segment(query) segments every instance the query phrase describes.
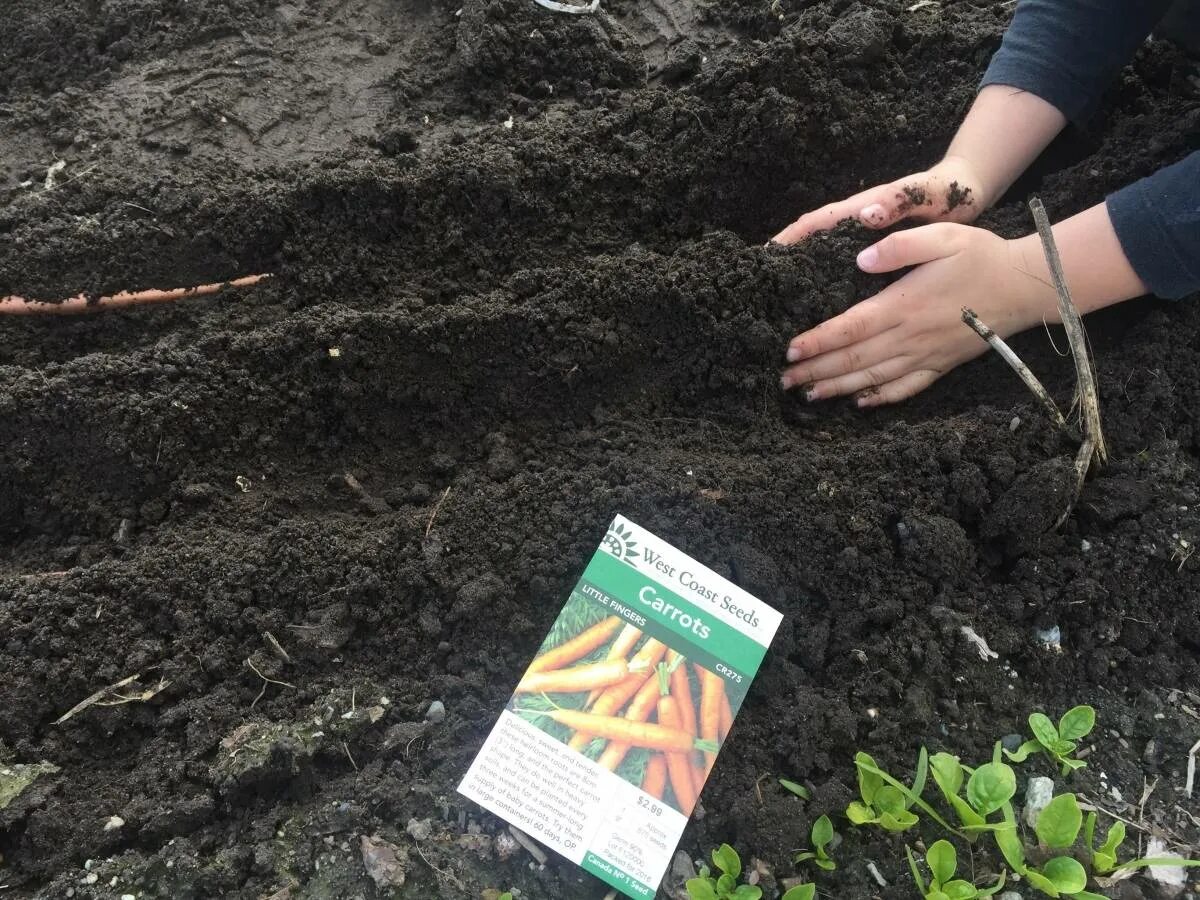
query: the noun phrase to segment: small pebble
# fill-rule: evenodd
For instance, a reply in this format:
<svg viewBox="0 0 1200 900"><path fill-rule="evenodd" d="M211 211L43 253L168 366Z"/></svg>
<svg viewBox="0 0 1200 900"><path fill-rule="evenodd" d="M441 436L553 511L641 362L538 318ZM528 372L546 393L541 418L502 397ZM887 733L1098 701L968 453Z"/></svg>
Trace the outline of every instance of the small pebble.
<svg viewBox="0 0 1200 900"><path fill-rule="evenodd" d="M1042 776L1036 776L1029 779L1025 796L1025 806L1023 812L1024 821L1031 829L1035 828L1040 814L1049 804L1054 794L1054 783L1052 779Z"/></svg>
<svg viewBox="0 0 1200 900"><path fill-rule="evenodd" d="M1009 429L1011 433L1015 433L1018 428L1020 427L1021 421L1020 417L1014 416L1011 420L1009 424Z"/></svg>
<svg viewBox="0 0 1200 900"><path fill-rule="evenodd" d="M410 837L419 842L427 840L432 836L432 828L429 819L419 820L414 818L410 819L406 827L406 831Z"/></svg>
<svg viewBox="0 0 1200 900"><path fill-rule="evenodd" d="M435 700L430 705L425 715L425 721L435 724L445 721L446 715L446 710L443 702L439 700Z"/></svg>
<svg viewBox="0 0 1200 900"><path fill-rule="evenodd" d="M113 815L107 821L103 827L103 832L108 832L120 829L125 825L124 819L119 816Z"/></svg>
<svg viewBox="0 0 1200 900"><path fill-rule="evenodd" d="M1082 539L1080 543L1080 547L1081 551L1086 553L1090 551L1092 546L1090 540Z"/></svg>

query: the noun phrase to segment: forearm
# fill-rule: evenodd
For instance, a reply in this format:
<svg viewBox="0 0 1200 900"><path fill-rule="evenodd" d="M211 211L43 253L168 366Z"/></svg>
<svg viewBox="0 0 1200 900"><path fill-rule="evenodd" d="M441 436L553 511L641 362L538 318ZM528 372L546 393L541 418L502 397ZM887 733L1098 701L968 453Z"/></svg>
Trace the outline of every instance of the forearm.
<svg viewBox="0 0 1200 900"><path fill-rule="evenodd" d="M1066 117L1050 103L1031 93L1003 85L988 85L981 90L945 155L964 161L978 178L979 189L978 206L981 210L993 204L1037 157L1066 125Z"/></svg>
<svg viewBox="0 0 1200 900"><path fill-rule="evenodd" d="M1102 203L1055 225L1053 229L1065 276L1074 304L1082 315L1147 293L1147 289L1129 261L1119 241L1106 205ZM1014 310L1013 331L1033 326L1042 321L1060 321L1057 297L1038 233L1010 241L1012 264L1015 271L1019 301Z"/></svg>

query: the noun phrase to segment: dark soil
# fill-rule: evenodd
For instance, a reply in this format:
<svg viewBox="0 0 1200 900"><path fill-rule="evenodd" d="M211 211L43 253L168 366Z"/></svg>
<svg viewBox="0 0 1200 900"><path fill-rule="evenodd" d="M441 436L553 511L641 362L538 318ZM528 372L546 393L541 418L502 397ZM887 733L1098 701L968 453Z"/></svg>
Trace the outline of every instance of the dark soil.
<svg viewBox="0 0 1200 900"><path fill-rule="evenodd" d="M0 881L5 897L466 897L515 885L529 898L601 898L605 889L556 857L543 869L493 839L500 826L453 791L614 512L622 512L782 609L787 616L681 846L694 858L726 840L785 879L813 818L850 800L856 749L906 772L921 744L977 758L1034 711L1094 702L1102 722L1077 789L1107 808L1195 846L1200 805L1182 794L1187 749L1200 733L1200 486L1200 308L1143 300L1090 321L1113 463L1091 481L1065 528L1047 531L1062 508L1061 467L1073 452L998 359L982 358L902 407L863 415L841 404L807 406L776 387L785 340L881 286L852 265L867 236L848 227L789 251L762 242L801 210L935 161L966 107L1012 4L843 2L608 4L601 18L558 16L520 0L378 0L15 2L0 25L0 292L41 297L198 283L267 270L278 276L257 289L89 318L0 322L0 764L55 764L0 814ZM1116 84L1093 131L1068 135L983 223L1010 236L1030 230L1022 200L1034 190L1059 217L1195 148L1200 116L1177 52L1152 43ZM825 895L910 898L901 842L854 832L838 817L840 869L821 879ZM1016 346L1068 406L1072 369L1037 332ZM362 868L366 848L408 860L404 887L378 888ZM138 672L125 702L58 717L96 690ZM816 799L805 805L777 786L780 775L811 784ZM980 633L1000 658L983 660L961 629ZM423 723L432 700L445 703L445 721ZM879 890L864 866L870 859L892 886ZM1061 653L1036 634L1060 626Z"/></svg>

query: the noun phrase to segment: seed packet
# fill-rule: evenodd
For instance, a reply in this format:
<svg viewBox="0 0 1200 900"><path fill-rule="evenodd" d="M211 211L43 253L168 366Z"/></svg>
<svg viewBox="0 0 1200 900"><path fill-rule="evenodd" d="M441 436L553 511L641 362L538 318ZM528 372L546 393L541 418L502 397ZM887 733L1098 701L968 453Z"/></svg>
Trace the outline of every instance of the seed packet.
<svg viewBox="0 0 1200 900"><path fill-rule="evenodd" d="M636 524L617 515L459 787L459 792L630 897L652 899L780 621L780 613Z"/></svg>

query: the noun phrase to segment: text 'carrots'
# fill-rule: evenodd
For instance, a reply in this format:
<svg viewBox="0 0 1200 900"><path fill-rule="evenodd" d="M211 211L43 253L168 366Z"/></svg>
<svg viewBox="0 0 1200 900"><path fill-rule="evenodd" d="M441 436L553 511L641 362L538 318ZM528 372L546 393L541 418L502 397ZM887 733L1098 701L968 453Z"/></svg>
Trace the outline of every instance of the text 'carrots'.
<svg viewBox="0 0 1200 900"><path fill-rule="evenodd" d="M621 625L621 618L612 615L574 637L533 660L528 669L529 673L558 669L580 659L598 648L608 641ZM616 659L616 656L609 655L608 660Z"/></svg>
<svg viewBox="0 0 1200 900"><path fill-rule="evenodd" d="M122 291L112 295L98 297L81 294L56 302L35 300L13 295L0 297L0 315L68 315L88 313L108 309L176 301L188 297L214 294L226 287L240 288L252 286L272 276L269 272L236 278L225 282L205 284L191 287L167 289L150 289L139 291Z"/></svg>
<svg viewBox="0 0 1200 900"><path fill-rule="evenodd" d="M516 693L566 692L579 692L614 685L626 679L630 673L630 665L623 660L612 660L575 667L528 673L517 686Z"/></svg>

